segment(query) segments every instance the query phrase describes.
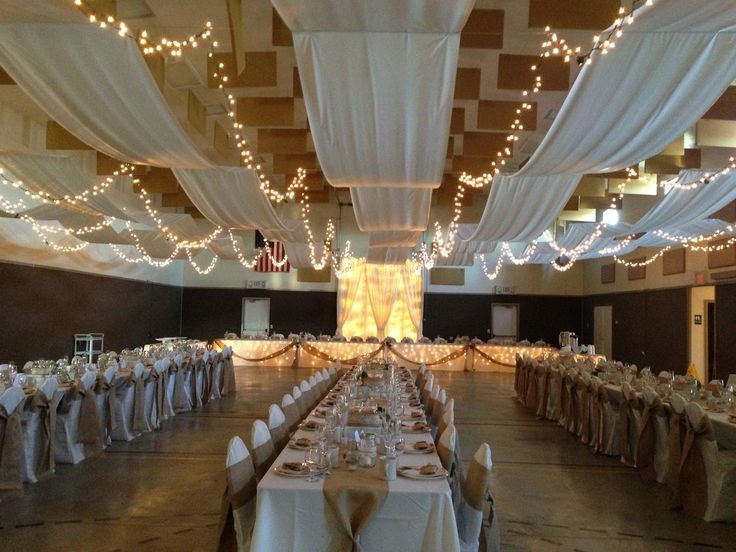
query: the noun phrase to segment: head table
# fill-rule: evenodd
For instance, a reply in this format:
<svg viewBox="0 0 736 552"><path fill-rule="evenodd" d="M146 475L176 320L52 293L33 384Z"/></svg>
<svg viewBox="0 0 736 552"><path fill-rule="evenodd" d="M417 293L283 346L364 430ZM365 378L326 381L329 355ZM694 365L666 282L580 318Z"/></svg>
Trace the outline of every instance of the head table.
<svg viewBox="0 0 736 552"><path fill-rule="evenodd" d="M338 477L348 481L351 488L367 489L380 483L387 485L388 491L385 501L369 519L359 536L360 549L366 552L391 550L437 552L452 552L460 548L450 488L446 478L423 480L406 479L399 474L395 480L383 482L379 477L379 467L359 467L354 471L348 471L341 456L340 465L331 468L329 478ZM353 542L325 498L325 486L330 479L311 480L280 475L272 468L259 483L257 493L257 513L251 548L251 552L353 550ZM398 458L398 466L442 465L435 450L426 454L401 454ZM305 452L286 447L276 459L273 466L280 466L285 462L302 463ZM416 441L431 441L431 433L404 433L405 450L410 450ZM303 423L292 438L314 439L314 432L306 430ZM320 423L324 420L314 408L305 420Z"/></svg>
<svg viewBox="0 0 736 552"><path fill-rule="evenodd" d="M232 347L234 366L273 366L323 368L340 362L344 365L355 365L359 359L369 356L377 360L400 363L415 368L422 364L434 370L453 371L481 371L514 373L516 354L539 358L557 354L558 350L548 346L534 345L524 342L512 345L474 342L460 343L440 343L366 342L271 339L215 339L214 344L216 348ZM594 355L597 360L604 359L599 355ZM588 355L579 355L582 359Z"/></svg>

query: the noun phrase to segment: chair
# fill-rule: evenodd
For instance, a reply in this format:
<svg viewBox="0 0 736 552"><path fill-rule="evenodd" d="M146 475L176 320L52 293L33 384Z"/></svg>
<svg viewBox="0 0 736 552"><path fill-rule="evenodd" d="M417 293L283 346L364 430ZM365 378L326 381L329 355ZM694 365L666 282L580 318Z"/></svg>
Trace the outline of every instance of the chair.
<svg viewBox="0 0 736 552"><path fill-rule="evenodd" d="M56 428L54 438L54 450L55 462L62 463L77 464L101 449L99 430L100 422L94 389L96 378L96 372L85 372L76 388L67 392L59 405L56 418Z"/></svg>
<svg viewBox="0 0 736 552"><path fill-rule="evenodd" d="M283 395L281 403L281 408L285 415L288 428L290 432L294 432L299 424L300 420L300 416L298 407L292 395L287 393Z"/></svg>
<svg viewBox="0 0 736 552"><path fill-rule="evenodd" d="M333 384L332 379L329 372L327 368L323 368L323 370L321 371L323 379L324 385L323 391L323 395L327 393L332 386Z"/></svg>
<svg viewBox="0 0 736 552"><path fill-rule="evenodd" d="M548 373L547 377L546 400L546 418L555 422L559 422L562 415L562 389L564 385L564 373L557 367L550 364L547 369Z"/></svg>
<svg viewBox="0 0 736 552"><path fill-rule="evenodd" d="M22 491L23 485L22 465L23 451L23 432L21 419L23 414L26 396L20 387L8 387L0 397L0 455L0 493L7 491Z"/></svg>
<svg viewBox="0 0 736 552"><path fill-rule="evenodd" d="M261 420L254 420L251 430L251 447L256 475L259 481L265 475L275 459L276 455L273 440L267 424Z"/></svg>
<svg viewBox="0 0 736 552"><path fill-rule="evenodd" d="M522 403L528 408L530 408L536 411L538 403L538 386L536 378L536 373L539 366L538 362L534 359L531 359L526 366L526 374L524 379L525 383L525 389L522 389L523 396Z"/></svg>
<svg viewBox="0 0 736 552"><path fill-rule="evenodd" d="M142 364L138 363L127 378L120 377L116 379L116 388L117 400L114 405L115 427L111 434L112 441L131 441L140 434L140 430L134 429L136 409L136 404L139 400L140 408L137 422L139 426L146 426L142 416L144 404L144 385L143 374L144 368Z"/></svg>
<svg viewBox="0 0 736 552"><path fill-rule="evenodd" d="M462 499L458 509L457 522L461 548L461 552L475 552L479 550L480 541L483 525L484 502L490 502L489 520L490 524L490 541L486 543L485 550L490 551L500 551L500 537L497 520L495 514L495 506L489 491L490 479L492 468L492 458L490 446L484 442L476 452L470 462L467 474L461 483Z"/></svg>
<svg viewBox="0 0 736 552"><path fill-rule="evenodd" d="M637 458L637 466L643 479L664 482L667 467L668 439L669 427L666 409L656 391L648 386L643 389L643 397L644 407L642 412L641 427L638 443Z"/></svg>
<svg viewBox="0 0 736 552"><path fill-rule="evenodd" d="M210 377L210 395L209 399L212 400L220 399L222 395L223 364L223 351L216 355L213 361Z"/></svg>
<svg viewBox="0 0 736 552"><path fill-rule="evenodd" d="M334 384L337 380L339 376L337 368L333 365L331 365L328 369L329 374L331 383Z"/></svg>
<svg viewBox="0 0 736 552"><path fill-rule="evenodd" d="M193 369L190 365L191 361L178 354L174 359L176 370L174 375L173 402L174 411L177 413L189 411L193 408L191 386L191 381Z"/></svg>
<svg viewBox="0 0 736 552"><path fill-rule="evenodd" d="M55 420L56 410L62 395L57 393L58 383L56 376L49 376L36 392L31 400L26 402L26 407L22 417L23 433L23 459L22 464L24 482L34 483L54 475L55 467L53 444L54 446Z"/></svg>
<svg viewBox="0 0 736 552"><path fill-rule="evenodd" d="M450 486L453 505L458 505L461 497L461 466L458 456L458 434L454 424L448 424L445 430L441 435L436 444L437 453L443 466L448 471L448 482Z"/></svg>
<svg viewBox="0 0 736 552"><path fill-rule="evenodd" d="M310 386L312 402L311 406L313 409L322 397L321 390L320 392L319 382L315 375L311 375L308 379L309 386Z"/></svg>
<svg viewBox="0 0 736 552"><path fill-rule="evenodd" d="M252 459L247 448L241 439L236 436L229 441L226 463L226 477L227 485L222 499L219 531L218 552L224 552L234 550L241 552L247 552L250 548L251 536L255 521L256 477Z"/></svg>
<svg viewBox="0 0 736 552"><path fill-rule="evenodd" d="M236 382L234 373L234 369L232 357L233 355L232 346L227 346L222 351L222 372L221 395L224 396L230 393L236 392Z"/></svg>
<svg viewBox="0 0 736 552"><path fill-rule="evenodd" d="M425 380L425 384L421 391L421 395L420 399L423 403L425 407L425 411L428 417L431 416L431 402L433 390L433 381L428 378Z"/></svg>
<svg viewBox="0 0 736 552"><path fill-rule="evenodd" d="M597 400L599 411L597 432L598 438L598 442L596 447L596 452L607 455L616 456L621 456L621 449L619 423L619 407L614 393L607 388L605 384L598 385L598 395Z"/></svg>
<svg viewBox="0 0 736 552"><path fill-rule="evenodd" d="M325 395L327 391L327 386L321 371L317 371L314 375L315 383L316 381L315 387L317 394L321 397Z"/></svg>
<svg viewBox="0 0 736 552"><path fill-rule="evenodd" d="M698 403L692 402L686 405L687 429L682 454L680 474L680 494L683 510L687 514L702 518L706 521L736 521L736 451L719 451L714 432L709 416Z"/></svg>
<svg viewBox="0 0 736 552"><path fill-rule="evenodd" d="M284 449L289 439L289 429L285 414L277 404L271 404L269 408L268 427L270 431L276 452Z"/></svg>
<svg viewBox="0 0 736 552"><path fill-rule="evenodd" d="M536 385L536 415L541 418L545 418L547 410L548 398L549 365L546 361L538 363L534 373L534 378Z"/></svg>
<svg viewBox="0 0 736 552"><path fill-rule="evenodd" d="M439 384L437 384L432 387L431 391L428 395L428 398L425 404L425 409L427 416L428 422L432 423L431 422L436 406L441 388Z"/></svg>
<svg viewBox="0 0 736 552"><path fill-rule="evenodd" d="M439 441L439 437L443 434L448 425L454 424L454 398L449 398L446 403L439 421L435 438L435 444Z"/></svg>

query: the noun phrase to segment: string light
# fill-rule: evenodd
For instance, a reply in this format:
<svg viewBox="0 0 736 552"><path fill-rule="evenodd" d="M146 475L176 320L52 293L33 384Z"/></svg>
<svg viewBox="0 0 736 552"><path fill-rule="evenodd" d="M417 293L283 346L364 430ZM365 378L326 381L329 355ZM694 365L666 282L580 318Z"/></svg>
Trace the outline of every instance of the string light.
<svg viewBox="0 0 736 552"><path fill-rule="evenodd" d="M630 267L643 267L648 265L652 263L671 249L671 246L667 246L659 251L654 255L647 259L643 261L627 261L621 258L616 255L613 256L614 261L625 266Z"/></svg>
<svg viewBox="0 0 736 552"><path fill-rule="evenodd" d="M82 250L88 246L90 242L82 241L76 246L63 246L52 242L43 230L39 228L39 225L32 225L33 230L43 242L45 244L50 247L55 251L65 253L74 253Z"/></svg>
<svg viewBox="0 0 736 552"><path fill-rule="evenodd" d="M491 273L489 273L485 258L485 254L480 254L479 256L484 274L488 280L492 281L496 279L500 273L501 268L503 267L504 261L504 256L503 252L499 257L496 264L494 271Z"/></svg>
<svg viewBox="0 0 736 552"><path fill-rule="evenodd" d="M736 159L731 156L725 166L720 170L712 174L707 172L693 182L683 184L677 183L677 177L668 181L664 181L659 184L660 188L670 188L684 190L694 190L703 185L707 184L720 177L729 174L732 170L736 169Z"/></svg>
<svg viewBox="0 0 736 552"><path fill-rule="evenodd" d="M212 30L211 22L207 22L202 30L183 39L171 40L165 37L153 41L146 29L140 30L137 34L133 34L126 23L112 15L103 15L96 11L92 5L84 0L74 0L73 2L77 9L85 15L90 23L97 25L101 28L109 28L117 31L118 36L132 38L140 47L144 55L149 55L159 53L167 53L173 57L180 57L184 48L197 48L199 40L210 38Z"/></svg>
<svg viewBox="0 0 736 552"><path fill-rule="evenodd" d="M633 24L635 20L635 12L643 5L652 6L655 0L634 0L628 12L622 5L619 9L618 16L604 35L594 35L593 40L593 46L584 53L582 46L572 47L555 32L551 30L549 26L545 27L546 39L542 44L543 58L556 57L562 57L567 64L574 59L579 66L592 64L593 53L598 52L602 55L607 55L610 50L616 48L616 41L623 36L625 28Z"/></svg>
<svg viewBox="0 0 736 552"><path fill-rule="evenodd" d="M195 270L198 274L202 275L206 275L210 273L214 268L219 260L218 256L214 255L209 264L206 268L202 269L199 266L193 259L191 251L188 247L185 251L190 264Z"/></svg>
<svg viewBox="0 0 736 552"><path fill-rule="evenodd" d="M509 242L502 242L501 247L501 253L507 257L513 264L518 265L523 265L527 263L532 257L535 253L537 248L537 240L534 240L525 250L525 254L521 257L515 257L511 250Z"/></svg>
<svg viewBox="0 0 736 552"><path fill-rule="evenodd" d="M357 266L365 261L365 259L354 257L351 250L351 244L349 240L346 240L345 249L342 253L333 253L333 270L337 278L339 279L351 273Z"/></svg>
<svg viewBox="0 0 736 552"><path fill-rule="evenodd" d="M181 247L179 243L175 243L172 253L163 261L159 261L154 259L150 256L145 248L141 243L139 238L132 229L129 221L126 221L125 228L134 241L134 245L137 250L148 263L152 266L161 268L166 266L171 263L178 254Z"/></svg>

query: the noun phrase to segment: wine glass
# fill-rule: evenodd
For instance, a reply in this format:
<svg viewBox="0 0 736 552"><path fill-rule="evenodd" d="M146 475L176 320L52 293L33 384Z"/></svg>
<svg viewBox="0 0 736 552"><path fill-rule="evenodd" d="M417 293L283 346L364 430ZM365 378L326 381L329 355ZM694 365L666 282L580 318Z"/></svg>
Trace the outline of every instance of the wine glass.
<svg viewBox="0 0 736 552"><path fill-rule="evenodd" d="M317 446L311 446L305 453L305 464L309 471L309 476L306 480L310 482L316 481L315 475L317 471L320 460L320 454L319 450Z"/></svg>

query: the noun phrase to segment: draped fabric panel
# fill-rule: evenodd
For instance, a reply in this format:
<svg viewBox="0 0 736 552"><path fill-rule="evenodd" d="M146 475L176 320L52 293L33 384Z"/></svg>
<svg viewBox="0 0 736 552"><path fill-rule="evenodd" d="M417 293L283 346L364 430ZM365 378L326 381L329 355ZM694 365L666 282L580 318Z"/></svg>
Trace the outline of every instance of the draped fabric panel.
<svg viewBox="0 0 736 552"><path fill-rule="evenodd" d="M385 338L385 331L398 291L398 285L400 281L400 274L399 267L391 265L365 264L365 274L368 292L368 296L374 317L379 340Z"/></svg>
<svg viewBox="0 0 736 552"><path fill-rule="evenodd" d="M423 270L418 273L405 266L401 273L402 274L403 286L407 309L409 316L418 336L422 336L423 316L423 289L422 276Z"/></svg>
<svg viewBox="0 0 736 552"><path fill-rule="evenodd" d="M428 227L431 202L431 189L401 188L351 188L351 196L354 212L358 226L361 231L423 231Z"/></svg>
<svg viewBox="0 0 736 552"><path fill-rule="evenodd" d="M396 2L392 0L378 0L369 4L352 1L318 0L307 3L296 0L274 0L273 4L293 33L294 46L308 117L321 167L330 183L338 187L358 187L363 186L436 188L440 185L444 167L461 30L475 0Z"/></svg>
<svg viewBox="0 0 736 552"><path fill-rule="evenodd" d="M575 189L581 174L621 169L659 152L696 122L736 77L736 50L732 47L736 28L736 10L730 0L717 0L700 5L696 11L691 0L663 0L637 11L636 21L617 42L605 57L596 55L592 64L583 67L544 141L528 162L517 174L495 180L481 221L471 239L484 240L527 241L536 238L549 226Z"/></svg>
<svg viewBox="0 0 736 552"><path fill-rule="evenodd" d="M369 236L369 248L380 247L414 247L421 233L418 231L379 231L377 232L371 232Z"/></svg>
<svg viewBox="0 0 736 552"><path fill-rule="evenodd" d="M242 167L213 169L174 169L174 173L181 186L200 212L212 222L225 228L272 230L286 230L284 224L279 218L269 200L260 188L260 180L255 170Z"/></svg>
<svg viewBox="0 0 736 552"><path fill-rule="evenodd" d="M349 318L354 306L357 294L363 282L365 271L362 266L349 272L340 278L338 287L337 316L337 326L336 335L343 335L343 329L345 324Z"/></svg>
<svg viewBox="0 0 736 552"><path fill-rule="evenodd" d="M406 247L379 247L375 248L369 248L367 256L367 263L381 264L402 265L411 257L412 248Z"/></svg>
<svg viewBox="0 0 736 552"><path fill-rule="evenodd" d="M211 168L214 164L198 151L171 112L153 79L134 40L122 40L117 34L86 23L77 24L35 23L0 24L0 64L20 87L52 118L77 137L97 150L117 159L163 167L196 168Z"/></svg>

